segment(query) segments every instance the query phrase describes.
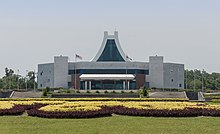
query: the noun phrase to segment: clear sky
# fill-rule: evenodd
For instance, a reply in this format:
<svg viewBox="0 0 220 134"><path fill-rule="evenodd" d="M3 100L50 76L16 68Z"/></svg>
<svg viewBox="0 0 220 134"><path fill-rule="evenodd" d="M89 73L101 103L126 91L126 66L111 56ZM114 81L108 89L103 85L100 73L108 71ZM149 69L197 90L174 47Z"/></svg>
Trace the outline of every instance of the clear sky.
<svg viewBox="0 0 220 134"><path fill-rule="evenodd" d="M42 63L53 62L53 56L58 55L68 55L73 62L75 53L81 55L84 60L91 60L96 54L101 44L103 37L103 32L106 31L113 33L115 29L119 32L119 37L122 48L133 60L144 61L149 61L148 58L151 55L163 55L166 62L171 62L184 63L187 69L204 69L210 72L220 72L220 0L0 0L0 77L4 75L4 67L12 68L15 70L19 69L22 74L27 70L37 70L37 64Z"/></svg>

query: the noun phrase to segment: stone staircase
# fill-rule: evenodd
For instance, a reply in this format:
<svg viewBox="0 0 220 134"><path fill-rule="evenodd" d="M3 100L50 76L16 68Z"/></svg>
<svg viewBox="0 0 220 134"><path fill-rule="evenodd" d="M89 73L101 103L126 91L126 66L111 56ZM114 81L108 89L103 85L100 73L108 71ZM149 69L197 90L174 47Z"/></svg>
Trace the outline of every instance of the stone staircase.
<svg viewBox="0 0 220 134"><path fill-rule="evenodd" d="M151 92L149 95L150 98L186 98L187 99L186 93L184 92Z"/></svg>
<svg viewBox="0 0 220 134"><path fill-rule="evenodd" d="M35 92L31 91L25 92L21 92L13 91L13 92L10 97L11 98L40 98L42 96L42 92Z"/></svg>

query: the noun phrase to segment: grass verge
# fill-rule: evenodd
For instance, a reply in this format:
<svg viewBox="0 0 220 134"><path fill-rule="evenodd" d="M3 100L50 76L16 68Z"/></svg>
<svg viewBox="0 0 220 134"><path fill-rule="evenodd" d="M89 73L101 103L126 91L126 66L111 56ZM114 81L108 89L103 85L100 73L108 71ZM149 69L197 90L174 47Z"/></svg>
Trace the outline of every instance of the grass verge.
<svg viewBox="0 0 220 134"><path fill-rule="evenodd" d="M146 117L119 116L107 117L103 118L85 119L49 119L37 118L25 116L0 116L0 133L3 134L43 134L69 134L74 133L108 134L106 133L115 134L119 134L117 133L124 134L142 134L150 133L154 134L167 133L167 134L174 133L201 133L199 134L208 133L216 133L220 132L220 128L219 126L220 122L220 118L210 117L205 117L183 118L168 118Z"/></svg>

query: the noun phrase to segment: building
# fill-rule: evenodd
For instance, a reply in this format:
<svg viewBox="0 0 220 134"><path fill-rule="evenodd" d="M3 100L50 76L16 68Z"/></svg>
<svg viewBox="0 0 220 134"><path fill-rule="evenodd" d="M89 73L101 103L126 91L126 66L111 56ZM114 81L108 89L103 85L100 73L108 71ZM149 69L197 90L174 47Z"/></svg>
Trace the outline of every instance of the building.
<svg viewBox="0 0 220 134"><path fill-rule="evenodd" d="M42 64L38 64L38 88L47 88L45 87L58 88L60 87L65 88L74 88L82 90L106 90L110 89L119 90L130 90L139 89L144 86L149 87L161 88L184 89L184 64L166 63L165 64L162 56L149 56L149 62L144 62L132 61L123 51L119 42L118 33L116 30L113 35L109 35L108 32L104 32L104 38L101 46L97 54L91 61L87 61L69 62L67 56L54 56L54 63ZM80 56L76 55L77 56L80 58Z"/></svg>

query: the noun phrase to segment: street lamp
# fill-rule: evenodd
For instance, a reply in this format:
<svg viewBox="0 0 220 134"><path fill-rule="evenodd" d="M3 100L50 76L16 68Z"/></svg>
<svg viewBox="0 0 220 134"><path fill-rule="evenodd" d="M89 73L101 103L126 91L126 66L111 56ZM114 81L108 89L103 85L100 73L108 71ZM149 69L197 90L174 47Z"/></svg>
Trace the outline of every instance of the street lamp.
<svg viewBox="0 0 220 134"><path fill-rule="evenodd" d="M17 71L17 89L19 89L19 68Z"/></svg>
<svg viewBox="0 0 220 134"><path fill-rule="evenodd" d="M28 85L27 81L28 82L27 78L28 76L28 70L26 70L26 74L27 72L26 76L25 81L26 79L26 90L27 92Z"/></svg>
<svg viewBox="0 0 220 134"><path fill-rule="evenodd" d="M195 70L193 71L194 81L194 93L195 91Z"/></svg>

